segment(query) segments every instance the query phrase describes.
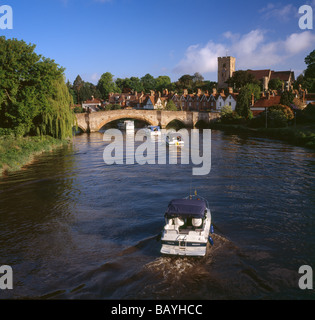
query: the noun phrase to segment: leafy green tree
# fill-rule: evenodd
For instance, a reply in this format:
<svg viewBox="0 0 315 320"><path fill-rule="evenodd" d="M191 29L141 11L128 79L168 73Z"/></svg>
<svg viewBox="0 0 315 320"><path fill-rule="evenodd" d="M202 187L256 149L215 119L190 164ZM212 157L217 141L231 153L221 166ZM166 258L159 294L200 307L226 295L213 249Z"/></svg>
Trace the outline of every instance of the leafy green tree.
<svg viewBox="0 0 315 320"><path fill-rule="evenodd" d="M132 77L129 79L130 85L130 89L133 91L141 92L144 91L144 88L142 84L140 79L137 77Z"/></svg>
<svg viewBox="0 0 315 320"><path fill-rule="evenodd" d="M281 96L280 103L281 105L290 106L291 106L292 103L293 105L293 101L295 97L295 94L293 92L289 91L284 91Z"/></svg>
<svg viewBox="0 0 315 320"><path fill-rule="evenodd" d="M117 78L115 82L116 82L116 84L120 89L121 92L125 92L125 93L133 91L133 92L137 91L138 92L144 91L143 85L138 77L133 77L129 78L124 78L126 79Z"/></svg>
<svg viewBox="0 0 315 320"><path fill-rule="evenodd" d="M95 85L89 82L84 82L79 92L81 97L82 101L85 101L91 99L92 96L97 99L101 99L101 94Z"/></svg>
<svg viewBox="0 0 315 320"><path fill-rule="evenodd" d="M227 84L231 87L238 89L242 88L243 87L248 84L254 84L258 85L260 84L259 81L256 80L254 75L253 75L247 71L239 70L240 71L235 71L233 75L227 82Z"/></svg>
<svg viewBox="0 0 315 320"><path fill-rule="evenodd" d="M149 90L156 90L156 82L155 78L151 75L150 74L146 74L145 76L141 78L141 83L145 92L148 93L151 91Z"/></svg>
<svg viewBox="0 0 315 320"><path fill-rule="evenodd" d="M281 90L283 85L283 82L278 78L274 78L269 81L269 89L272 90Z"/></svg>
<svg viewBox="0 0 315 320"><path fill-rule="evenodd" d="M119 87L116 84L113 79L114 76L111 73L107 72L105 73L103 73L99 80L97 85L96 87L98 90L100 94L102 99L107 100L108 98L109 93L113 92L116 93L120 93L121 91Z"/></svg>
<svg viewBox="0 0 315 320"><path fill-rule="evenodd" d="M165 88L166 90L171 83L171 81L170 77L166 76L160 76L154 80L156 80L156 90L162 92Z"/></svg>
<svg viewBox="0 0 315 320"><path fill-rule="evenodd" d="M191 91L193 87L193 81L194 77L190 75L186 74L182 76L178 79L178 80L176 84L178 90L181 91L184 89Z"/></svg>
<svg viewBox="0 0 315 320"><path fill-rule="evenodd" d="M169 100L167 104L166 105L165 110L170 111L177 111L177 108L174 102L172 101L174 100Z"/></svg>
<svg viewBox="0 0 315 320"><path fill-rule="evenodd" d="M305 64L308 66L314 65L315 63L315 50L313 50L305 59Z"/></svg>
<svg viewBox="0 0 315 320"><path fill-rule="evenodd" d="M252 103L252 98L254 95L254 99L259 99L260 95L260 87L256 84L247 84L243 87L242 87L240 91L237 99L236 110L235 110L238 114L246 119L251 119L253 116L250 107Z"/></svg>
<svg viewBox="0 0 315 320"><path fill-rule="evenodd" d="M303 89L307 89L309 93L310 92L311 92L315 93L315 50L313 50L305 59L305 63L307 66L306 70L304 72L304 76L303 74L298 77L296 83L295 88L297 89L299 84L300 85L301 85Z"/></svg>
<svg viewBox="0 0 315 320"><path fill-rule="evenodd" d="M60 67L53 61L35 53L35 45L25 43L16 39L7 39L4 37L0 37L0 128L6 129L6 133L10 131L17 136L21 136L31 134L40 135L44 134L53 136L57 138L63 138L71 135L74 122L74 114L69 107L74 103L64 79L64 69Z"/></svg>
<svg viewBox="0 0 315 320"><path fill-rule="evenodd" d="M80 96L80 91L84 84L84 82L80 76L79 74L74 81L73 84L73 89L76 94L76 98L74 99L76 104L78 104L82 103L83 99Z"/></svg>

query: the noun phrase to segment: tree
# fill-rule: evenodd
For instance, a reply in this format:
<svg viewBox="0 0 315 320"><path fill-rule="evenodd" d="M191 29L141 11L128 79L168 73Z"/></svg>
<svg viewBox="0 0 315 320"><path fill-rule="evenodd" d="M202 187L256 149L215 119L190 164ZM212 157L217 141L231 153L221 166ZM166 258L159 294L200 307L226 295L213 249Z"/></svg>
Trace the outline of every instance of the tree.
<svg viewBox="0 0 315 320"><path fill-rule="evenodd" d="M283 83L279 78L274 78L269 81L269 85L268 85L270 90L278 90L282 89Z"/></svg>
<svg viewBox="0 0 315 320"><path fill-rule="evenodd" d="M233 75L227 82L227 84L231 87L238 89L242 88L243 87L248 84L254 84L258 85L260 84L258 80L256 80L255 76L247 71L239 70L240 71L235 71Z"/></svg>
<svg viewBox="0 0 315 320"><path fill-rule="evenodd" d="M177 111L177 108L174 102L172 101L174 100L169 100L165 108L165 110L170 111Z"/></svg>
<svg viewBox="0 0 315 320"><path fill-rule="evenodd" d="M37 135L49 135L59 138L64 138L72 135L72 129L74 122L74 114L69 107L74 103L64 79L64 69L60 67L52 60L39 55L34 52L35 46L16 39L7 39L4 37L0 37L0 128L5 129L1 131L12 132L17 136L21 136L30 134Z"/></svg>
<svg viewBox="0 0 315 320"><path fill-rule="evenodd" d="M186 74L182 76L178 79L178 80L177 84L178 88L183 89L192 89L193 85L193 81L194 77L190 75Z"/></svg>
<svg viewBox="0 0 315 320"><path fill-rule="evenodd" d="M292 103L293 105L293 103L295 96L293 92L289 91L284 91L281 96L280 103L282 105L291 106Z"/></svg>
<svg viewBox="0 0 315 320"><path fill-rule="evenodd" d="M83 101L85 101L91 99L92 96L97 99L101 99L102 95L101 94L95 85L89 82L84 82L83 85L80 90L79 93L82 100Z"/></svg>
<svg viewBox="0 0 315 320"><path fill-rule="evenodd" d="M80 76L79 74L74 81L73 84L73 90L75 91L76 95L76 99L75 99L77 104L83 103L81 102L83 101L80 96L80 91L82 87L84 84L84 83L81 77Z"/></svg>
<svg viewBox="0 0 315 320"><path fill-rule="evenodd" d="M166 76L160 76L154 80L156 80L156 90L162 92L165 88L166 90L171 83L171 81L170 77Z"/></svg>
<svg viewBox="0 0 315 320"><path fill-rule="evenodd" d="M239 115L247 119L251 119L253 116L251 111L250 108L253 96L254 96L254 99L259 99L260 95L260 88L258 85L254 84L246 84L240 91L237 100L236 110L235 110L238 114Z"/></svg>
<svg viewBox="0 0 315 320"><path fill-rule="evenodd" d="M145 92L148 93L151 91L149 90L156 90L156 82L155 78L151 75L150 74L146 74L145 76L141 78L141 83Z"/></svg>
<svg viewBox="0 0 315 320"><path fill-rule="evenodd" d="M124 78L126 79L117 78L115 82L118 87L119 87L121 92L125 92L125 93L129 92L134 91L140 92L144 90L143 86L139 78L137 77L132 77L130 78Z"/></svg>
<svg viewBox="0 0 315 320"><path fill-rule="evenodd" d="M315 50L313 50L305 59L305 63L307 66L306 70L304 72L304 77L300 79L299 80L299 81L303 88L308 90L310 92L315 92Z"/></svg>
<svg viewBox="0 0 315 320"><path fill-rule="evenodd" d="M104 72L98 82L97 87L98 91L100 92L101 98L105 100L109 98L108 97L109 93L114 92L114 93L121 92L119 88L116 84L113 79L114 76L111 73L107 72L105 74Z"/></svg>
<svg viewBox="0 0 315 320"><path fill-rule="evenodd" d="M315 50L313 50L305 59L305 64L308 66L315 64Z"/></svg>
<svg viewBox="0 0 315 320"><path fill-rule="evenodd" d="M194 85L197 86L203 85L204 79L204 77L198 72L196 72L193 76L192 80L193 80Z"/></svg>

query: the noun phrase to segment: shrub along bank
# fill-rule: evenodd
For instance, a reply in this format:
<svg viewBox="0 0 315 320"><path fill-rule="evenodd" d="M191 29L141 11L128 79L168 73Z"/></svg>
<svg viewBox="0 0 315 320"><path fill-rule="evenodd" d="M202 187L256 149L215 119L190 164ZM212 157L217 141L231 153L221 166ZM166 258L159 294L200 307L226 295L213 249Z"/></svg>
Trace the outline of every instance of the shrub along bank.
<svg viewBox="0 0 315 320"><path fill-rule="evenodd" d="M35 156L45 152L53 150L54 148L68 144L70 140L62 140L54 138L50 136L19 137L19 138L14 137L10 136L2 136L0 139L0 173L3 174L8 172L12 172L20 169L24 166L32 162Z"/></svg>

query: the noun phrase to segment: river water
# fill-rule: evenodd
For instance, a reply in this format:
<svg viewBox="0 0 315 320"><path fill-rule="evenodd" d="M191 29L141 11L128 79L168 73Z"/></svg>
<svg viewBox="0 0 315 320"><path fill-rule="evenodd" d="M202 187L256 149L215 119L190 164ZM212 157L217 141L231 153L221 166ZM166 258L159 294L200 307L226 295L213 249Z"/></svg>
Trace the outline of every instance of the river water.
<svg viewBox="0 0 315 320"><path fill-rule="evenodd" d="M106 165L102 157L106 144L101 133L83 134L74 137L72 145L39 156L35 162L22 170L0 178L0 265L10 265L13 270L13 290L0 290L0 298L91 299L315 299L315 290L301 290L298 285L301 275L297 272L302 265L315 266L315 154L309 150L266 139L227 134L212 130L212 167L209 175L192 177L192 167L188 165ZM161 256L158 236L164 225L164 213L170 199L188 196L191 186L209 201L214 227L214 247L209 246L206 257L200 258L171 257Z"/></svg>

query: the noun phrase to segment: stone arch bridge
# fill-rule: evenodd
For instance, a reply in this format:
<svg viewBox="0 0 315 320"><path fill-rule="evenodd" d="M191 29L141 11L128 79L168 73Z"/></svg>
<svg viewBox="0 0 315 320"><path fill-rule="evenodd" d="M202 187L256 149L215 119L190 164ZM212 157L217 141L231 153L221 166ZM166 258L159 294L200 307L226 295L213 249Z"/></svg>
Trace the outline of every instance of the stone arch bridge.
<svg viewBox="0 0 315 320"><path fill-rule="evenodd" d="M84 132L97 132L105 125L113 121L121 119L131 119L140 120L154 126L159 126L165 129L167 125L174 120L177 120L183 123L187 128L195 128L197 122L202 121L208 124L213 121L217 120L220 116L218 112L200 112L178 111L145 110L133 110L117 110L93 112L92 113L76 114L77 122L77 126Z"/></svg>

